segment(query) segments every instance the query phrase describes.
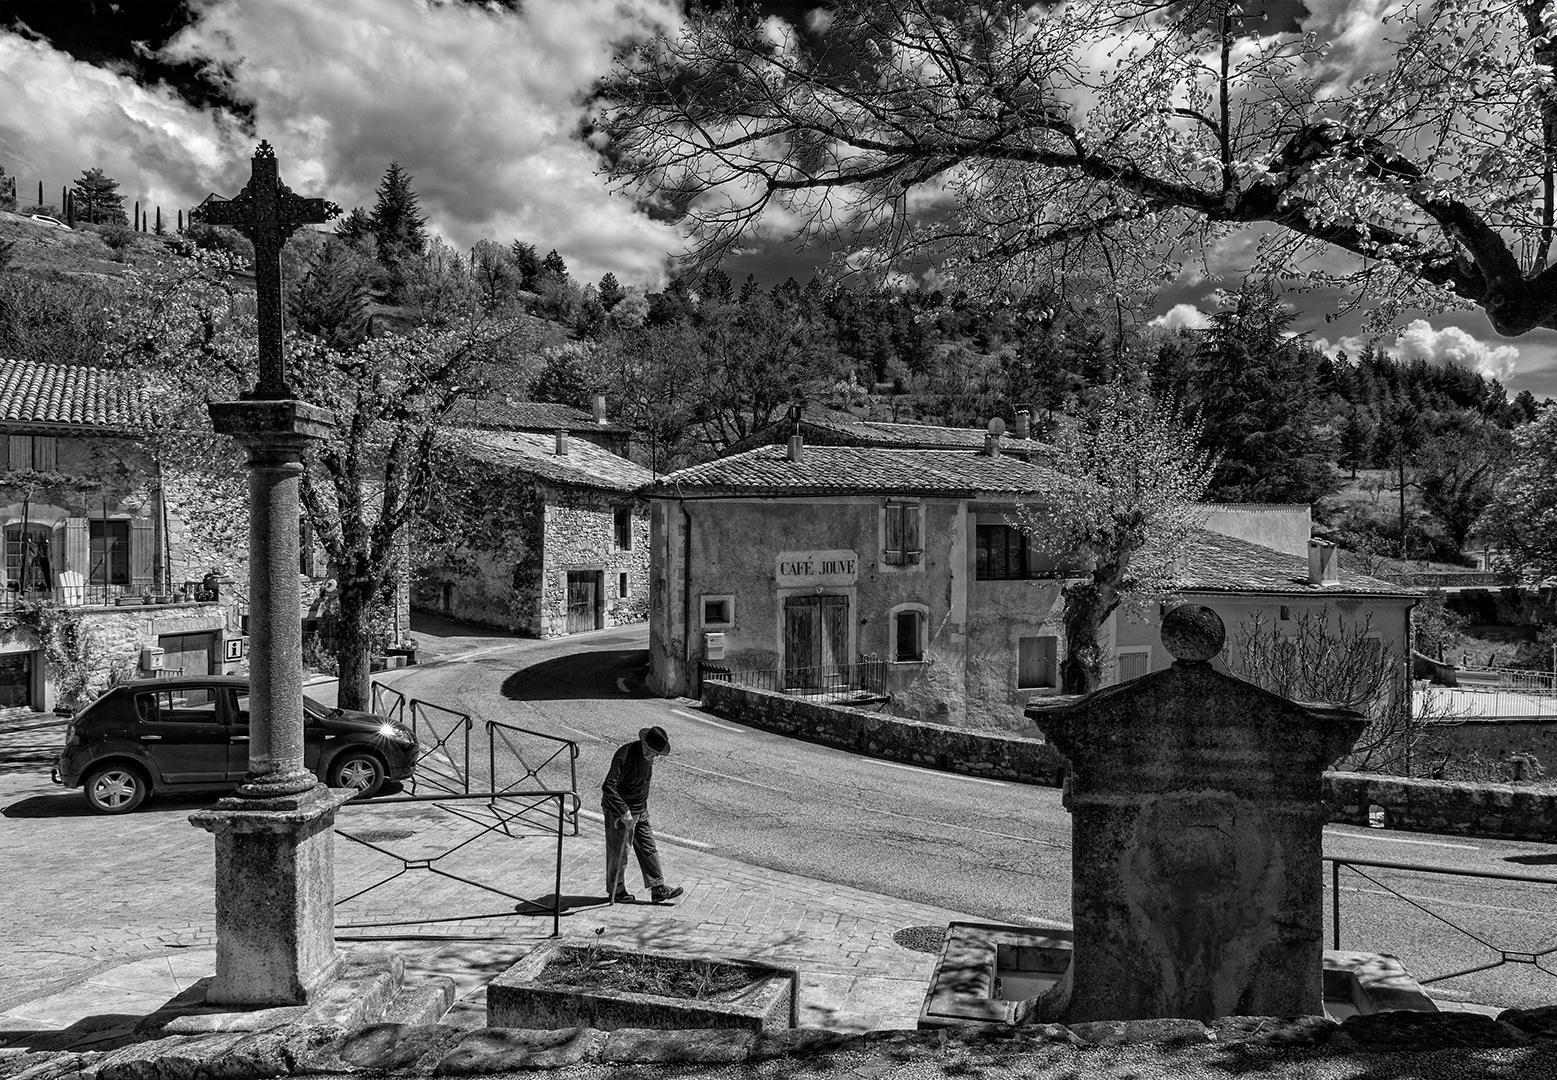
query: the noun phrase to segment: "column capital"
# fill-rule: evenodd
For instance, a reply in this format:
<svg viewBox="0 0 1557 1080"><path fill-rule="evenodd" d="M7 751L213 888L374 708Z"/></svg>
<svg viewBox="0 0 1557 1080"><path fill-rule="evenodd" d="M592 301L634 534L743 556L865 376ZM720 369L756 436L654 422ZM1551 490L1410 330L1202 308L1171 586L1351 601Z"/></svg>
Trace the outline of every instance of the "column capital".
<svg viewBox="0 0 1557 1080"><path fill-rule="evenodd" d="M333 418L328 410L304 401L293 399L264 400L248 399L237 401L215 402L208 406L214 428L218 433L230 436L250 449L295 450L300 454L312 441L328 437L334 428Z"/></svg>

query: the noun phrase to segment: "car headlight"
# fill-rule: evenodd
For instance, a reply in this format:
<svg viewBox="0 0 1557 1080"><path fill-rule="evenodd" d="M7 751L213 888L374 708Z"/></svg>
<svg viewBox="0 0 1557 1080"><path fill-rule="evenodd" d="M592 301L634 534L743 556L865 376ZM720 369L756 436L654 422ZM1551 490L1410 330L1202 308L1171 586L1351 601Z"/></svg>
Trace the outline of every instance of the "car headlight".
<svg viewBox="0 0 1557 1080"><path fill-rule="evenodd" d="M406 728L390 723L385 723L380 726L378 733L383 738L402 746L414 746L416 742L415 736Z"/></svg>

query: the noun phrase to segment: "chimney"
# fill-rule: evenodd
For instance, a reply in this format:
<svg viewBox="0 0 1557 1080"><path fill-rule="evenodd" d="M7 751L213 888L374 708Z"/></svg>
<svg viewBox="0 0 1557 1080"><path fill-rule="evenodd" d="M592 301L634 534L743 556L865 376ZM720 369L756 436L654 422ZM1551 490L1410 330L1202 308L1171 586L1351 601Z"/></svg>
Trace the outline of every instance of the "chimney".
<svg viewBox="0 0 1557 1080"><path fill-rule="evenodd" d="M566 429L558 428L555 433L555 454L562 456L567 456L569 452L568 445L568 433Z"/></svg>
<svg viewBox="0 0 1557 1080"><path fill-rule="evenodd" d="M803 462L803 437L797 434L790 437L788 441L788 459L793 462Z"/></svg>
<svg viewBox="0 0 1557 1080"><path fill-rule="evenodd" d="M604 393L594 393L592 400L592 412L595 423L603 425L608 423L606 415L606 397Z"/></svg>
<svg viewBox="0 0 1557 1080"><path fill-rule="evenodd" d="M1000 445L1000 436L990 432L986 437L984 451L986 455L993 458L997 458L1001 456Z"/></svg>
<svg viewBox="0 0 1557 1080"><path fill-rule="evenodd" d="M1311 538L1308 542L1308 584L1312 586L1324 586L1338 584L1337 548L1334 543Z"/></svg>
<svg viewBox="0 0 1557 1080"><path fill-rule="evenodd" d="M1027 409L1017 410L1016 416L1014 438L1021 440L1026 440L1030 438L1030 413Z"/></svg>

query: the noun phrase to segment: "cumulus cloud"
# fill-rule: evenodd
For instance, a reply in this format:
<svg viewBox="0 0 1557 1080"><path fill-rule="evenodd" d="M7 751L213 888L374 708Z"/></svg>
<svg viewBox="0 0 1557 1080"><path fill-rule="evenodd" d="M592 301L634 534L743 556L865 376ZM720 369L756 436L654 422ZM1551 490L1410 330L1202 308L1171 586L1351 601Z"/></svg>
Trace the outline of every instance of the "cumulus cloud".
<svg viewBox="0 0 1557 1080"><path fill-rule="evenodd" d="M1457 327L1451 326L1436 331L1426 319L1417 319L1408 324L1396 342L1395 352L1402 360L1421 359L1434 364L1454 363L1471 369L1486 376L1505 381L1512 375L1519 357L1519 349L1511 345L1489 345Z"/></svg>
<svg viewBox="0 0 1557 1080"><path fill-rule="evenodd" d="M461 249L483 238L519 238L562 253L579 277L595 277L609 269L623 279L657 285L666 254L680 249L680 236L607 191L592 151L575 136L583 98L623 39L679 18L671 0L533 0L516 13L493 5L433 4L410 0L269 0L265 4L204 0L195 21L166 45L167 58L225 68L230 96L253 104L256 134L245 133L229 118L190 106L164 87L138 87L126 77L76 61L45 43L0 32L0 152L25 189L35 172L58 197L59 186L93 164L120 178L126 195L171 207L194 205L212 191L230 194L242 186L256 136L275 144L286 180L298 193L325 196L344 206L370 205L377 182L391 159L410 173L432 227Z"/></svg>
<svg viewBox="0 0 1557 1080"><path fill-rule="evenodd" d="M1211 320L1207 313L1192 303L1178 303L1162 315L1150 320L1148 325L1170 329L1201 329L1211 325Z"/></svg>
<svg viewBox="0 0 1557 1080"><path fill-rule="evenodd" d="M1312 337L1309 342L1317 349L1333 358L1342 351L1350 358L1355 360L1366 347L1367 343L1361 336L1352 335L1341 336L1334 344L1326 337Z"/></svg>

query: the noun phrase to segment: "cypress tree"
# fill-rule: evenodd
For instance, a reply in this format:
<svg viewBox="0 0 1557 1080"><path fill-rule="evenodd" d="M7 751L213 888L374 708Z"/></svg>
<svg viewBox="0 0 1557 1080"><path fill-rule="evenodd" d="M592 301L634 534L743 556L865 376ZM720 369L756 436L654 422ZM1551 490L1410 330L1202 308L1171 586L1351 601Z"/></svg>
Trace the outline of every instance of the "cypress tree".
<svg viewBox="0 0 1557 1080"><path fill-rule="evenodd" d="M160 205L156 207L154 233L157 235L164 235L164 228L161 216Z"/></svg>

